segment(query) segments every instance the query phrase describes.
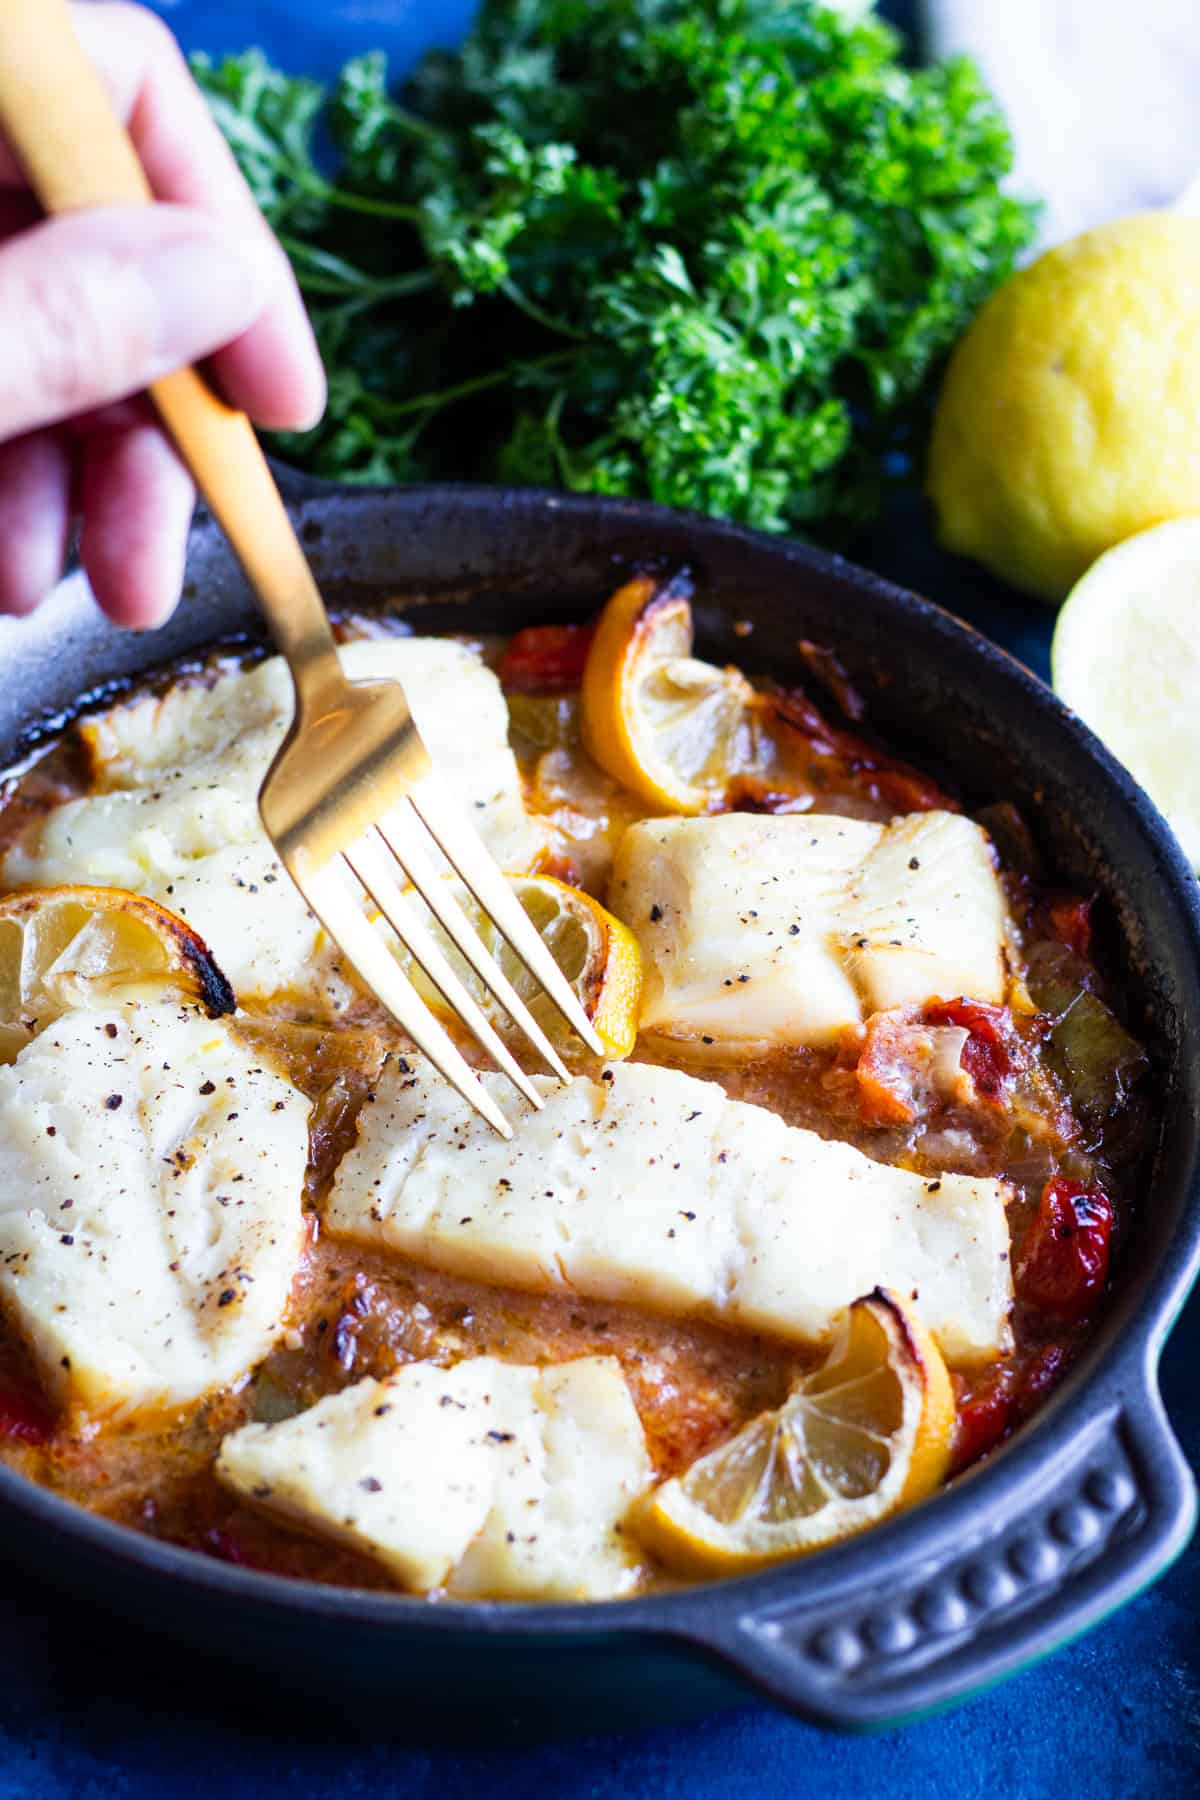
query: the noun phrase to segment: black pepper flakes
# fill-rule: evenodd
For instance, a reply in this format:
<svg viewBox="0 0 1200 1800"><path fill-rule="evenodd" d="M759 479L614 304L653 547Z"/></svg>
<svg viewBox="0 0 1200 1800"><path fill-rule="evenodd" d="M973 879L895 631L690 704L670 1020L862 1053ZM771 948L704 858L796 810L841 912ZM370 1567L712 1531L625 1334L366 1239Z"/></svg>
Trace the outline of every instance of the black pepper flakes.
<svg viewBox="0 0 1200 1800"><path fill-rule="evenodd" d="M231 1288L227 1288L221 1292L218 1301L219 1307L224 1307L233 1303L236 1297L235 1290Z"/></svg>
<svg viewBox="0 0 1200 1800"><path fill-rule="evenodd" d="M118 1110L123 1105L123 1096L118 1093L112 1093L107 1096L104 1102L105 1108L110 1111Z"/></svg>
<svg viewBox="0 0 1200 1800"><path fill-rule="evenodd" d="M212 1080L208 1080L199 1087L198 1091L201 1096L207 1096L215 1092L215 1084Z"/></svg>

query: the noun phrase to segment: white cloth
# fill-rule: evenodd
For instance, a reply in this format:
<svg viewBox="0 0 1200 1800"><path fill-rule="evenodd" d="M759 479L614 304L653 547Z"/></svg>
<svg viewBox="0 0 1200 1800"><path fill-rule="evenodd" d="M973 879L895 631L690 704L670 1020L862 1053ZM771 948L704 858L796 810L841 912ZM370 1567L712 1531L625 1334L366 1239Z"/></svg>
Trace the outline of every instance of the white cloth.
<svg viewBox="0 0 1200 1800"><path fill-rule="evenodd" d="M928 50L932 58L963 50L974 57L1008 115L1018 149L1014 186L1045 201L1039 248L1114 217L1175 203L1200 173L1200 0L925 0ZM1200 210L1199 190L1189 197L1189 210Z"/></svg>

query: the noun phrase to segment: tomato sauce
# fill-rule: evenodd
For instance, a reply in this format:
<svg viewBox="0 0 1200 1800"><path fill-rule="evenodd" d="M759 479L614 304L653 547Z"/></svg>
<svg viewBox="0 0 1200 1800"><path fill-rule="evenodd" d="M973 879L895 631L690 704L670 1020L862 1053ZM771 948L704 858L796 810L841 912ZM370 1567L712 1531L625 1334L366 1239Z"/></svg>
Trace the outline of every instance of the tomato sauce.
<svg viewBox="0 0 1200 1800"><path fill-rule="evenodd" d="M389 1046L387 1034L364 1013L350 1030L242 1018L237 1025L314 1100L306 1204L309 1226L283 1341L236 1390L220 1393L175 1416L76 1434L47 1412L16 1334L0 1320L0 1457L31 1478L108 1517L231 1563L359 1586L389 1586L383 1571L353 1551L305 1537L238 1503L211 1473L221 1437L247 1422L283 1419L366 1375L382 1376L407 1359L454 1360L483 1353L529 1363L611 1352L623 1364L659 1473L674 1474L782 1398L809 1362L795 1348L706 1324L661 1319L630 1306L532 1295L458 1279L323 1236L319 1205ZM957 1469L988 1453L1037 1408L1067 1370L1098 1315L1129 1219L1148 1118L1145 1053L1120 1023L1091 948L1090 901L1043 885L1025 826L1010 806L981 817L997 844L1017 932L1018 975L1007 1007L988 1006L949 994L925 1007L877 1015L831 1050L793 1049L727 1065L672 1044L668 1059L797 1124L919 1173L959 1172L1008 1180L1016 1297L1013 1353L983 1371L954 1377L958 1406ZM581 627L536 627L481 646L505 685L527 804L554 827L545 869L604 898L613 851L621 832L648 809L593 764L580 743L578 690L589 633ZM836 723L808 693L763 690L780 751L768 777L731 783L730 805L752 811L816 810L885 821L899 812L958 804L938 783L862 735L853 694L812 645L808 660L837 695L851 723ZM31 770L11 781L0 805L0 848L44 811L88 787L88 765L72 729ZM958 1050L955 1081L940 1078L949 1048ZM639 1045L646 1061L667 1060L667 1047Z"/></svg>

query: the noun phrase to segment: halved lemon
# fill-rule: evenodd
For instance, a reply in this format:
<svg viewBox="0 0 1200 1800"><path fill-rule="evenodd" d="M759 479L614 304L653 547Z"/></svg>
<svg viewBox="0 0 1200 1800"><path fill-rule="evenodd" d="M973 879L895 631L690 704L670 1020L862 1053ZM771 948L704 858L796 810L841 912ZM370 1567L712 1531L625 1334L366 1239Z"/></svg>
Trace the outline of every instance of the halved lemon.
<svg viewBox="0 0 1200 1800"><path fill-rule="evenodd" d="M1104 741L1144 787L1168 819L1194 869L1200 866L1200 516L1172 520L1138 533L1101 556L1071 591L1057 621L1052 648L1052 679L1056 691Z"/></svg>
<svg viewBox="0 0 1200 1800"><path fill-rule="evenodd" d="M581 724L584 743L593 759L612 777L660 810L698 815L721 807L732 776L753 763L754 690L737 669L718 667L695 658L692 610L686 597L661 590L650 577L636 577L614 594L601 614L583 674Z"/></svg>
<svg viewBox="0 0 1200 1800"><path fill-rule="evenodd" d="M0 1062L10 1062L30 1039L70 1008L103 1006L139 998L167 996L203 1005L212 1017L234 1011L236 1003L231 987L201 939L182 919L153 901L119 889L81 886L20 890L0 900Z"/></svg>
<svg viewBox="0 0 1200 1800"><path fill-rule="evenodd" d="M628 1056L636 1041L644 967L638 943L629 929L589 895L546 875L512 878L513 890L571 985L612 1060ZM456 895L485 945L560 1053L575 1050L579 1043L551 1001L486 916L458 891ZM516 1045L525 1041L456 950L443 937L442 944L457 973L500 1032ZM445 1016L445 1001L419 970L407 970L427 1001Z"/></svg>
<svg viewBox="0 0 1200 1800"><path fill-rule="evenodd" d="M954 1395L943 1359L917 1315L886 1290L878 1289L852 1305L825 1364L799 1382L781 1409L759 1415L734 1438L652 1492L631 1523L644 1542L669 1565L694 1574L729 1574L830 1545L933 1493L948 1470L955 1425Z"/></svg>

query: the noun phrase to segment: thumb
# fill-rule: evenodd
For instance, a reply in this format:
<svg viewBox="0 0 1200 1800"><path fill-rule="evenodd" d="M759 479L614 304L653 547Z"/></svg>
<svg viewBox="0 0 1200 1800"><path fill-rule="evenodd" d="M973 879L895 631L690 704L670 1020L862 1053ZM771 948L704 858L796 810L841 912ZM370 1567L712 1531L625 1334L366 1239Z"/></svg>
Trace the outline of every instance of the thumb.
<svg viewBox="0 0 1200 1800"><path fill-rule="evenodd" d="M270 300L280 275L268 245L188 207L159 205L101 209L53 218L14 238L0 249L0 440L129 396L183 363L205 356L244 332Z"/></svg>

